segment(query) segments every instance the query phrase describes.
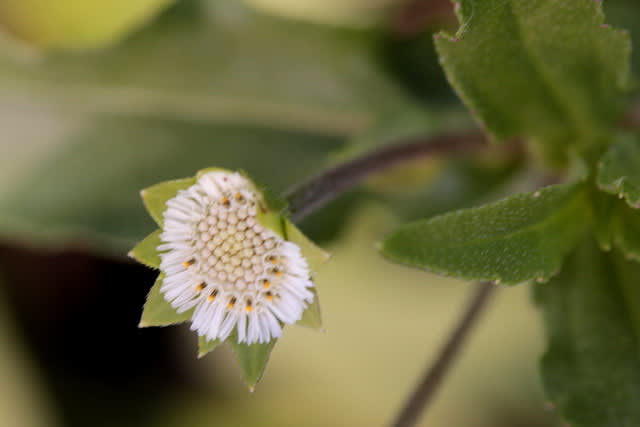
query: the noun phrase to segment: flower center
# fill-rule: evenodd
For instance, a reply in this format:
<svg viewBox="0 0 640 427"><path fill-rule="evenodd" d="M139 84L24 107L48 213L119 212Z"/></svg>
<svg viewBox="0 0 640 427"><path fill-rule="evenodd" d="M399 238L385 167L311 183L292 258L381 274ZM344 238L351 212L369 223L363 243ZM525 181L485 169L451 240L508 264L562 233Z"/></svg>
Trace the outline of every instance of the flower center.
<svg viewBox="0 0 640 427"><path fill-rule="evenodd" d="M228 291L258 290L272 273L278 262L277 256L270 253L278 247L278 239L274 232L263 227L256 219L256 204L241 193L236 193L233 198L226 195L214 201L206 208L203 216L193 223L193 237L191 244L195 250L194 259L185 261L198 274L222 286Z"/></svg>

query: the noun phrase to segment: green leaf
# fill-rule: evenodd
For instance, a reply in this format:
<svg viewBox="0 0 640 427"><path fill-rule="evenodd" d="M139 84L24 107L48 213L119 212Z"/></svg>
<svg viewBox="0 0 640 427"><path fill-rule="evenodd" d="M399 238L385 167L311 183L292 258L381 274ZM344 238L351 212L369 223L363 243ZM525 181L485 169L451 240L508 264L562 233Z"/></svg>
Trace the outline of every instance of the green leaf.
<svg viewBox="0 0 640 427"><path fill-rule="evenodd" d="M617 0L612 2L606 2L605 7L608 21L616 26L620 28L624 28L629 32L632 42L632 46L637 46L640 41L640 28L637 24L640 20L640 4L634 0ZM636 48L632 53L632 65L634 73L637 76L637 71L640 71L640 50ZM634 86L637 86L637 77L633 76Z"/></svg>
<svg viewBox="0 0 640 427"><path fill-rule="evenodd" d="M542 282L557 273L564 258L591 223L590 209L584 182L550 186L536 192L519 194L491 204L471 209L465 209L432 218L403 225L389 235L381 244L381 252L393 261L442 274L473 280L498 281L507 284L515 284L534 279Z"/></svg>
<svg viewBox="0 0 640 427"><path fill-rule="evenodd" d="M269 343L248 345L237 342L234 334L228 341L233 349L241 369L244 381L253 393L255 386L262 377L272 351L278 339L272 339Z"/></svg>
<svg viewBox="0 0 640 427"><path fill-rule="evenodd" d="M581 247L567 262L562 272L548 283L536 287L537 299L543 309L549 338L548 350L542 361L542 375L548 395L571 425L575 427L634 427L640 425L640 355L638 351L640 344L640 289L636 280L640 275L640 265L623 259L618 253L601 253L592 243Z"/></svg>
<svg viewBox="0 0 640 427"><path fill-rule="evenodd" d="M157 269L159 268L161 261L157 248L162 243L160 239L161 230L156 230L133 248L128 254L132 258L141 263L149 267Z"/></svg>
<svg viewBox="0 0 640 427"><path fill-rule="evenodd" d="M541 144L540 148L553 158L566 157L567 144L575 143L584 145L600 141L611 129L619 111L620 95L628 84L630 48L628 33L605 26L601 3L593 0L575 0L568 2L553 0L532 0L528 1L508 0L461 0L459 9L460 29L454 38L442 33L436 39L436 47L448 79L471 110L497 139L526 136Z"/></svg>
<svg viewBox="0 0 640 427"><path fill-rule="evenodd" d="M198 358L202 358L207 354L215 349L221 342L217 339L213 340L209 340L205 337L201 336L198 336Z"/></svg>
<svg viewBox="0 0 640 427"><path fill-rule="evenodd" d="M629 208L628 206L619 202L612 223L612 240L615 246L627 257L640 262L640 213L638 210Z"/></svg>
<svg viewBox="0 0 640 427"><path fill-rule="evenodd" d="M193 310L189 310L183 313L178 313L163 296L160 290L164 278L164 274L160 274L149 292L143 311L139 327L166 326L187 321L191 318Z"/></svg>
<svg viewBox="0 0 640 427"><path fill-rule="evenodd" d="M616 209L619 201L615 198L598 190L594 187L590 190L591 196L591 203L593 210L595 222L594 223L594 234L602 250L608 251L611 250L613 237L612 229L612 224Z"/></svg>
<svg viewBox="0 0 640 427"><path fill-rule="evenodd" d="M608 150L602 158L598 166L597 183L598 187L602 190L625 199L630 206L634 208L640 208L640 139L634 135L623 135L610 145Z"/></svg>
<svg viewBox="0 0 640 427"><path fill-rule="evenodd" d="M233 124L211 123L155 118L99 116L95 121L67 136L50 152L44 151L22 172L19 180L3 175L0 181L0 234L30 240L37 244L52 239L56 242L89 237L103 245L99 249L122 253L155 228L139 197L139 190L167 179L193 176L196 171L215 164L234 171L244 167L252 175L268 183L276 191L280 191L323 166L330 153L343 146L341 139L294 131L287 131ZM148 189L145 193L146 202L159 223L165 201L189 181L178 181ZM11 166L12 156L0 156L0 176L4 166ZM30 149L36 151L40 148L34 141Z"/></svg>
<svg viewBox="0 0 640 427"><path fill-rule="evenodd" d="M182 179L172 180L156 184L141 191L141 196L147 210L159 226L163 227L163 215L166 209L167 209L166 202L176 196L178 191L186 189L195 184L196 180L195 178L186 178Z"/></svg>
<svg viewBox="0 0 640 427"><path fill-rule="evenodd" d="M614 197L599 192L593 195L593 203L596 220L596 235L601 247L605 250L609 250L614 246L628 258L640 261L640 210L629 207L628 204Z"/></svg>

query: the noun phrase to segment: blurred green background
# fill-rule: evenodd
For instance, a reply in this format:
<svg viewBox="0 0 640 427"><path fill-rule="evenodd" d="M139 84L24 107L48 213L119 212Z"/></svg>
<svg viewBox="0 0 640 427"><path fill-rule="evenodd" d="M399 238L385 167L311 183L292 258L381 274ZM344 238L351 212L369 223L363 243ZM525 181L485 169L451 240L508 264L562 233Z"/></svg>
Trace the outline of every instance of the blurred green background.
<svg viewBox="0 0 640 427"><path fill-rule="evenodd" d="M333 163L382 145L450 130L464 131L475 127L443 78L431 41L433 31L457 28L449 1L279 0L198 0L92 1L0 0L0 318L0 426L376 426L388 423L447 334L470 290L470 285L389 264L375 253L374 243L399 222L494 199L523 186L532 174L515 172L527 161L517 154L494 149L483 155L415 162L405 171L392 171L349 193L303 222L302 228L334 255L317 279L327 332L321 333L291 326L276 347L264 378L253 395L247 392L231 354L225 347L197 361L195 338L186 326L137 330L142 305L155 273L126 259L126 251L154 228L139 199L139 189L160 181L187 176L208 165L244 169L279 192ZM544 349L541 323L525 287L501 289L421 425L433 427L537 427L562 425L542 396L536 364ZM639 38L640 6L632 0L605 1L610 23L629 28L635 41Z"/></svg>

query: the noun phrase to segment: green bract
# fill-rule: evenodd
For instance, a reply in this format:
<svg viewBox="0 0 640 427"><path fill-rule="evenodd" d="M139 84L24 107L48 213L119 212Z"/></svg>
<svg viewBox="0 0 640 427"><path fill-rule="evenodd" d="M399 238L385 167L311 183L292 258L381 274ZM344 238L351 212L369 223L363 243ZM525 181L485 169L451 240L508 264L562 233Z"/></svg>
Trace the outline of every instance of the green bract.
<svg viewBox="0 0 640 427"><path fill-rule="evenodd" d="M142 191L141 195L148 211L161 228L151 234L130 251L129 256L150 267L159 269L162 263L158 246L164 242L161 238L163 231L163 219L168 207L167 202L176 197L181 190L186 190L194 185L207 174L219 172L233 176L239 176L233 172L218 168L210 168L199 171L195 177L169 181L157 184ZM307 239L301 231L284 216L281 204L274 210L259 186L251 183L245 173L243 182L248 182L252 194L256 195L257 211L256 219L264 228L272 231L283 239L292 242L299 248L311 271L315 271L319 265L328 260L328 255ZM194 307L180 314L166 298L161 289L165 275L162 271L156 282L149 292L140 323L140 327L155 326L164 326L184 322L196 315ZM240 342L240 337L234 332L225 341L230 341L242 368L245 380L251 389L261 377L272 349L277 339L272 337L267 343L250 343ZM315 289L311 288L313 302L305 309L301 319L295 323L318 329L322 328L319 302ZM209 340L201 335L198 342L198 356L203 357L222 342L218 339ZM252 311L249 304L247 311Z"/></svg>

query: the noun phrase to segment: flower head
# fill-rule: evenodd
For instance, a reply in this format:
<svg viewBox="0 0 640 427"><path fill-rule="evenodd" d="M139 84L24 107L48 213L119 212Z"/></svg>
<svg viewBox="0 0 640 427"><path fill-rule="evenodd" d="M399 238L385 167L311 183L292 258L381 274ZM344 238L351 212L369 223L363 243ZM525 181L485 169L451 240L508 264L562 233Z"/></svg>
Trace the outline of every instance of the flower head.
<svg viewBox="0 0 640 427"><path fill-rule="evenodd" d="M164 228L160 236L161 243L157 248L161 257L160 269L165 275L161 288L164 297L180 313L194 308L191 329L207 339L224 341L235 328L238 342L250 344L267 342L282 335L281 323L292 324L300 320L305 309L314 297L309 267L298 246L260 223L259 214L262 205L261 196L250 181L238 173L222 171L211 171L200 176L197 182L167 201L164 216Z"/></svg>
<svg viewBox="0 0 640 427"><path fill-rule="evenodd" d="M191 329L198 333L199 356L205 355L225 340L230 343L239 362L246 382L252 390L263 372L272 349L286 324L297 324L321 329L321 319L318 299L310 273L328 258L328 254L313 244L282 214L283 206L278 200L257 187L244 174L214 168L201 171L194 177L160 183L141 191L146 208L160 227L132 249L129 255L146 265L161 270L158 278L149 292L139 326L165 326L191 320Z"/></svg>

